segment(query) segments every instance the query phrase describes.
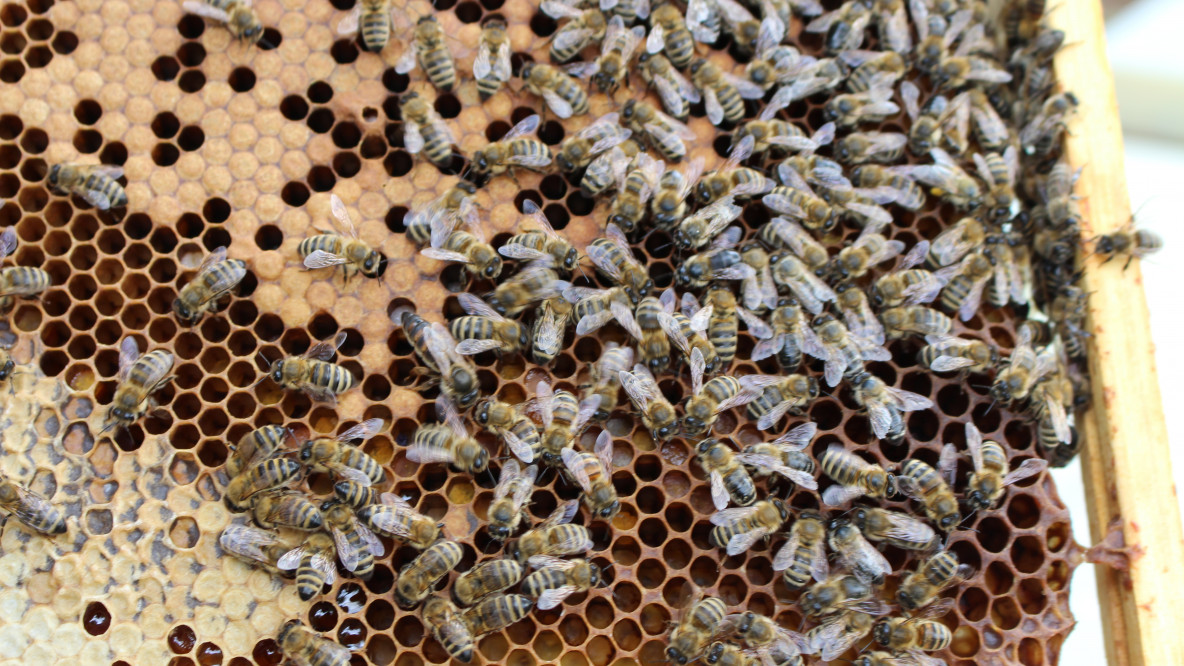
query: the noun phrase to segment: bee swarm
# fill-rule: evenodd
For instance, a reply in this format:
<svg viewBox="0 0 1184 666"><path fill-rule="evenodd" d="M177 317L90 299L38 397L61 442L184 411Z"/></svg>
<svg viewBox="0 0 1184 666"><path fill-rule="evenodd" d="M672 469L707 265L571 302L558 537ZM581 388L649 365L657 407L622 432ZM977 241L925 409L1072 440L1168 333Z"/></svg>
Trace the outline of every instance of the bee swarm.
<svg viewBox="0 0 1184 666"><path fill-rule="evenodd" d="M442 194L457 179L404 150L398 95L413 90L430 98L458 137L454 153L468 156L544 105L539 97L505 88L482 104L468 74L484 15L504 15L517 69L525 58L549 63L545 41L557 24L525 0L410 2L408 13L438 17L464 80L452 93L436 93L418 68L408 76L393 71L408 30L397 29L380 57L331 29L353 2L257 1L267 46L246 48L215 23L187 14L174 2L20 0L0 6L0 226L17 226L20 243L8 265L41 266L54 281L40 300L17 301L0 336L27 370L3 385L1 473L45 495L71 518L71 531L51 540L8 520L0 539L0 664L277 664L282 658L274 639L283 622L294 617L377 665L416 666L449 661L416 612L400 610L392 598L396 574L419 553L390 543L368 581L341 574L330 590L303 603L294 585L221 552L217 537L235 517L222 502L228 445L262 424L290 425L298 438L331 436L368 418L383 419L384 429L362 447L386 469L386 484L462 544L465 556L439 589L498 549L484 530L496 474L469 475L408 461L405 450L419 424L436 421L433 391L421 396L412 348L391 313L410 306L431 322L461 314L456 292L488 293L494 284L462 277L459 267L427 259L405 234L404 216ZM589 526L605 584L478 640L476 662L616 666L664 661L670 627L692 587L725 601L730 612L752 610L796 631L804 624L795 599L771 564L783 533L733 558L708 541L715 507L691 439L656 442L623 395L604 426L612 435L613 480L622 508L611 523L590 520L583 506L575 522ZM950 590L952 644L934 655L954 664L1055 663L1072 624L1068 584L1079 558L1068 515L1048 474L1012 485L994 510L980 511L950 535L946 546L977 573ZM959 493L970 471L962 432L968 419L1006 448L1011 465L1042 454L1030 416L991 401L991 375L934 374L916 363L916 337L890 343L891 360L866 364L886 384L928 397L937 407L908 414L904 443L877 440L845 381L788 422L814 421L819 429L808 450L817 458L835 443L892 469L915 457L935 466L944 442L959 443ZM537 200L553 225L580 251L604 232L605 205L582 196L576 178L520 170L494 178L475 195L482 226L495 247L520 228L522 201ZM176 355L175 380L155 396L164 409L109 437L96 427L115 393L119 341L129 334ZM364 239L389 261L378 279L300 270L295 247L329 220L329 192L342 198ZM361 380L332 406L264 381L259 360L294 355L345 331L337 361ZM223 246L248 265L248 275L227 307L189 327L177 322L171 303L207 253ZM130 207L115 217L46 188L48 166L73 161L123 165ZM548 372L556 387L576 392L609 341L628 344L626 333L611 325L590 336L568 336ZM534 396L534 365L526 355L475 356L482 393L515 404ZM895 206L885 235L912 248L965 215L930 195L915 213ZM590 95L590 114L562 121L547 113L538 136L551 147L642 93L636 88ZM1021 316L986 306L950 331L995 344L1004 358L1014 346ZM681 258L669 233L657 232L634 245L657 288L670 287ZM718 168L727 156L731 138L710 123L694 106L688 157ZM741 407L720 415L712 434L745 445L770 440L784 430L759 431ZM579 491L549 471L532 493L529 512L536 523ZM783 114L809 135L824 123L825 92L791 104ZM773 361L748 361L755 340L743 330L730 375L780 373ZM684 363L657 377L663 393L676 406L692 392ZM890 546L886 600L921 558ZM819 56L824 35L806 33L795 17L787 41ZM738 219L749 239L772 215L757 200ZM818 493L798 488L786 501L795 511L819 508ZM859 227L847 222L826 245L833 250L857 238ZM316 473L306 487L320 497L332 496L333 478ZM705 56L726 71L744 72L725 48ZM878 125L882 131L908 132L903 110ZM919 514L919 504L899 498L876 505ZM495 437L475 435L492 455L509 455ZM585 264L585 285L610 287ZM578 440L591 452L598 425ZM762 104L747 103L747 122ZM931 163L906 152L909 164Z"/></svg>

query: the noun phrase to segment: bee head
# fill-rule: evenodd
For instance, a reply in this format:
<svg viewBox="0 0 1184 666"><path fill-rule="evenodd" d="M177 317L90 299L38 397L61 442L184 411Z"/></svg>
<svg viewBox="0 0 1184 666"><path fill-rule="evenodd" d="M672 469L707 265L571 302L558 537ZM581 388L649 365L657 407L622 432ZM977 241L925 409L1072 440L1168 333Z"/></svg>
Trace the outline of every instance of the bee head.
<svg viewBox="0 0 1184 666"><path fill-rule="evenodd" d="M659 439L665 440L673 437L677 429L675 422L659 427L656 434L658 435Z"/></svg>
<svg viewBox="0 0 1184 666"><path fill-rule="evenodd" d="M621 112L621 117L627 121L633 117L636 106L636 100L630 99L625 104Z"/></svg>
<svg viewBox="0 0 1184 666"><path fill-rule="evenodd" d="M248 27L242 31L243 38L252 43L257 42L261 39L263 29L261 25L256 24Z"/></svg>
<svg viewBox="0 0 1184 666"><path fill-rule="evenodd" d="M676 663L684 666L687 662L687 658L683 655L674 647L669 647L666 652L668 659L671 663Z"/></svg>
<svg viewBox="0 0 1184 666"><path fill-rule="evenodd" d="M473 164L476 169L483 172L488 170L490 161L486 154L486 150L479 150L473 154Z"/></svg>
<svg viewBox="0 0 1184 666"><path fill-rule="evenodd" d="M498 541L505 541L509 536L509 530L507 526L503 525L489 525L488 530L490 537Z"/></svg>
<svg viewBox="0 0 1184 666"><path fill-rule="evenodd" d="M489 456L487 451L483 447L482 449L476 453L473 458L473 470L478 472L486 469L488 465Z"/></svg>
<svg viewBox="0 0 1184 666"><path fill-rule="evenodd" d="M787 507L782 500L778 499L773 499L772 502L773 505L777 510L780 517L783 521L789 519L789 511Z"/></svg>
<svg viewBox="0 0 1184 666"><path fill-rule="evenodd" d="M873 632L874 637L877 642L884 646L888 645L891 639L892 629L890 623L887 621L880 621L875 626Z"/></svg>
<svg viewBox="0 0 1184 666"><path fill-rule="evenodd" d="M609 520L616 516L620 508L620 503L618 499L615 499L600 509L598 514L602 519Z"/></svg>
<svg viewBox="0 0 1184 666"><path fill-rule="evenodd" d="M308 463L312 458L318 447L315 443L315 440L309 440L303 444L299 452L299 458L301 462Z"/></svg>
<svg viewBox="0 0 1184 666"><path fill-rule="evenodd" d="M703 657L703 661L708 664L716 664L721 658L725 643L717 641L711 645L707 652Z"/></svg>
<svg viewBox="0 0 1184 666"><path fill-rule="evenodd" d="M383 258L381 254L376 251L371 251L364 260L362 266L362 273L369 277L377 277Z"/></svg>
<svg viewBox="0 0 1184 666"><path fill-rule="evenodd" d="M427 15L422 17L418 20L417 25L421 25L425 23L433 23L437 22L436 18L432 15Z"/></svg>
<svg viewBox="0 0 1184 666"><path fill-rule="evenodd" d="M492 279L496 277L501 273L502 265L501 259L495 255L489 260L481 271L482 276L488 279Z"/></svg>
<svg viewBox="0 0 1184 666"><path fill-rule="evenodd" d="M562 263L564 269L568 271L574 270L579 261L579 252L573 247L569 247L564 255Z"/></svg>
<svg viewBox="0 0 1184 666"><path fill-rule="evenodd" d="M1114 239L1108 235L1103 235L1096 240L1095 245L1097 253L1104 254L1109 254L1114 252L1115 248Z"/></svg>
<svg viewBox="0 0 1184 666"><path fill-rule="evenodd" d="M851 149L849 139L844 139L835 144L835 155L840 158L840 160L846 161L850 159L851 155Z"/></svg>
<svg viewBox="0 0 1184 666"><path fill-rule="evenodd" d="M527 328L518 324L519 333L518 338L518 342L521 348L525 348L529 345L530 339L529 332Z"/></svg>
<svg viewBox="0 0 1184 666"><path fill-rule="evenodd" d="M701 441L696 448L697 452L702 455L705 454L713 448L718 441L713 438L708 438ZM686 423L684 419L684 426Z"/></svg>
<svg viewBox="0 0 1184 666"><path fill-rule="evenodd" d="M0 381L5 380L10 376L11 372L15 365L13 359L8 359L3 365L0 369Z"/></svg>
<svg viewBox="0 0 1184 666"><path fill-rule="evenodd" d="M53 165L48 172L47 180L50 185L56 187L58 186L60 177L61 165Z"/></svg>
<svg viewBox="0 0 1184 666"><path fill-rule="evenodd" d="M284 365L285 361L281 359L274 362L272 366L271 376L273 380L278 383L282 382Z"/></svg>

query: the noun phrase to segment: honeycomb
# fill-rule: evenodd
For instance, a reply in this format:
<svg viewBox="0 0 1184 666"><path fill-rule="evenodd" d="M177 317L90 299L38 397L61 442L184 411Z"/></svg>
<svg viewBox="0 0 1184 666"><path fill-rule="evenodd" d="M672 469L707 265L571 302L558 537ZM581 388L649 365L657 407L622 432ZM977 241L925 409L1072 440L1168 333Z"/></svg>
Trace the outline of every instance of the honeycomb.
<svg viewBox="0 0 1184 666"><path fill-rule="evenodd" d="M369 581L345 576L310 604L299 600L294 586L222 554L216 538L233 517L221 501L227 445L262 424L291 424L299 437L336 433L366 418L383 418L384 430L363 448L385 466L393 488L465 546L461 571L497 549L481 528L492 496L493 474L470 477L407 462L403 449L420 421L433 419L432 396L417 389L411 347L388 314L409 304L433 321L460 311L454 293L490 289L422 256L404 234L403 216L449 187L465 164L459 156L445 172L403 150L398 95L412 89L428 96L458 135L458 154L470 154L542 105L537 98L505 89L481 105L471 82L438 96L417 71L405 77L391 67L402 44L373 55L331 28L354 2L258 1L265 46L246 49L219 26L183 13L179 4L134 0L22 0L0 6L0 225L18 228L17 264L44 267L55 284L40 300L18 302L0 334L23 369L3 388L4 473L50 498L71 517L69 532L49 540L7 521L0 540L0 660L12 664L274 664L282 659L273 637L283 621L296 617L356 652L354 663L411 666L449 661L415 614L398 610L391 599L395 572L416 554L409 548L388 549ZM593 522L593 561L608 572L606 585L480 640L479 657L491 663L619 666L664 661L665 634L692 586L797 629L802 620L770 560L782 537L730 558L708 543L711 493L685 439L658 444L630 413L619 408L604 425L614 437L614 480L623 508L611 525ZM1047 474L1014 486L998 510L969 518L948 544L979 575L955 589L954 643L940 656L950 664L1054 664L1073 620L1068 608L1068 584L1079 557L1067 512ZM878 443L846 387L811 404L807 417L819 425L814 454L837 442L891 467L912 456L935 464L942 442L963 443L962 424L971 417L986 437L1007 443L1013 460L1038 454L1032 425L1021 415L990 405L986 376L938 377L915 365L915 343L897 341L891 362L868 364L888 384L930 397L939 409L909 414L906 444ZM486 230L497 246L517 227L523 200L531 198L578 248L601 234L601 212L563 175L521 172L494 180L476 195ZM524 0L440 0L434 7L463 73L468 71L483 17L494 11L507 19L516 69L525 60L547 61L545 39L557 25ZM174 352L176 380L156 395L163 409L113 437L96 434L116 386L118 342L131 333L145 346ZM295 246L328 218L328 193L342 197L365 240L389 258L381 279L343 282L338 275L298 270ZM263 382L259 358L298 354L341 331L347 335L338 360L361 381L333 407ZM229 306L192 327L178 325L169 305L208 251L225 245L251 269ZM46 165L76 160L123 165L131 204L125 215L112 217L45 188ZM623 341L623 333L607 328L597 337L572 338L548 370L559 388L575 389L608 340ZM511 403L527 399L528 359L476 356L483 390ZM908 243L935 236L957 211L934 200L916 214L896 209L890 236ZM953 331L1013 347L1015 312L985 309ZM593 94L590 115L561 122L547 115L539 136L552 146L639 91L623 89L613 99ZM637 246L659 288L671 284L676 260L668 234L656 233ZM696 109L688 124L698 137L690 153L716 166L730 143ZM539 519L577 491L548 473L533 494L530 512ZM738 413L724 413L715 432L742 445L768 438ZM822 123L821 98L790 105L788 116L810 130ZM733 373L774 372L771 366L743 361L754 343L744 334ZM794 19L790 41L810 54L822 45ZM688 395L686 374L659 382L672 402ZM741 218L750 231L769 219L764 207L752 205ZM796 508L817 508L816 496L799 490L789 501ZM912 555L888 549L894 570L912 566ZM328 495L332 482L314 474L310 491ZM739 68L724 50L709 56L728 71ZM883 123L890 132L908 127L901 115ZM414 0L407 12L422 16L434 8Z"/></svg>

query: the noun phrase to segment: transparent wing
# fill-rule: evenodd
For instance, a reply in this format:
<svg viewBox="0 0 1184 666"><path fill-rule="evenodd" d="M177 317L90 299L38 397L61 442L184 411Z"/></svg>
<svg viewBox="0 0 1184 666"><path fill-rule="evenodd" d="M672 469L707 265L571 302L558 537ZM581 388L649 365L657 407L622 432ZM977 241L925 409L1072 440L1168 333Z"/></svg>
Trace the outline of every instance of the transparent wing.
<svg viewBox="0 0 1184 666"><path fill-rule="evenodd" d="M348 441L356 439L367 440L372 437L380 431L383 424L383 419L374 418L365 421L349 429L337 436L336 440L343 441Z"/></svg>
<svg viewBox="0 0 1184 666"><path fill-rule="evenodd" d="M730 496L725 485L723 477L719 471L712 471L710 475L710 488L711 494L715 508L721 511L727 508L730 500Z"/></svg>
<svg viewBox="0 0 1184 666"><path fill-rule="evenodd" d="M126 380L132 364L139 358L140 352L138 344L133 337L129 336L121 341L118 368L118 372L117 379L122 382Z"/></svg>
<svg viewBox="0 0 1184 666"><path fill-rule="evenodd" d="M193 14L217 20L225 23L229 21L229 15L224 11L206 3L193 0L189 0L182 3L182 8L186 11Z"/></svg>
<svg viewBox="0 0 1184 666"><path fill-rule="evenodd" d="M7 227L0 236L0 259L10 255L16 248L18 244L18 239L15 227ZM0 206L4 202L0 200Z"/></svg>
<svg viewBox="0 0 1184 666"><path fill-rule="evenodd" d="M361 5L357 5L348 13L342 19L338 24L337 29L337 33L343 36L347 36L356 34L358 29L361 12Z"/></svg>
<svg viewBox="0 0 1184 666"><path fill-rule="evenodd" d="M501 141L507 141L517 137L532 134L538 129L540 122L540 116L536 114L528 117L524 119L514 126L506 135L502 137Z"/></svg>
<svg viewBox="0 0 1184 666"><path fill-rule="evenodd" d="M331 531L334 541L336 547L337 555L340 560L343 567L350 572L354 572L361 563L362 557L362 553L351 541L347 533L333 526L330 531Z"/></svg>
<svg viewBox="0 0 1184 666"><path fill-rule="evenodd" d="M1048 466L1047 460L1039 459L1029 459L1024 461L1021 465L1004 476L1003 481L1003 486L1008 486L1032 476L1037 475L1044 471Z"/></svg>
<svg viewBox="0 0 1184 666"><path fill-rule="evenodd" d="M340 265L348 262L347 258L321 250L315 250L303 260L304 266L309 269L318 269Z"/></svg>
<svg viewBox="0 0 1184 666"><path fill-rule="evenodd" d="M302 355L305 358L322 361L327 361L332 358L338 348L345 342L347 335L343 330L337 334L332 342L324 341L319 342L311 347Z"/></svg>
<svg viewBox="0 0 1184 666"><path fill-rule="evenodd" d="M863 488L856 486L845 486L836 485L828 487L823 493L822 498L823 504L827 506L836 507L846 505L864 494Z"/></svg>
<svg viewBox="0 0 1184 666"><path fill-rule="evenodd" d="M395 66L396 73L406 74L415 69L417 57L417 47L415 41L410 41Z"/></svg>

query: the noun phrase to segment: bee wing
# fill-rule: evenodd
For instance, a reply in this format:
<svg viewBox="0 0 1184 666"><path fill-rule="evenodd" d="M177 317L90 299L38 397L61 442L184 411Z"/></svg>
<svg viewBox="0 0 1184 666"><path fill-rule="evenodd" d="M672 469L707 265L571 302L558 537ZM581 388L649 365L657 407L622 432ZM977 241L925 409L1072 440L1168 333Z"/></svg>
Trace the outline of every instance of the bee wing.
<svg viewBox="0 0 1184 666"><path fill-rule="evenodd" d="M402 517L411 514L417 516L421 515L409 508L405 509L393 504L391 511L371 511L368 519L375 528L383 532L388 533L397 538L409 538L413 535Z"/></svg>
<svg viewBox="0 0 1184 666"><path fill-rule="evenodd" d="M13 484L19 497L15 502L5 504L4 508L8 510L23 523L27 525L35 525L43 521L43 515L60 515L57 509L48 500L17 484Z"/></svg>
<svg viewBox="0 0 1184 666"><path fill-rule="evenodd" d="M481 40L472 67L474 78L479 79L484 79L488 77L492 70L492 53L489 44L486 40Z"/></svg>
<svg viewBox="0 0 1184 666"><path fill-rule="evenodd" d="M768 340L773 338L774 332L772 328L762 319L748 309L741 307L737 307L736 312L740 320L744 322L749 332L759 340Z"/></svg>
<svg viewBox="0 0 1184 666"><path fill-rule="evenodd" d="M981 304L983 295L988 279L978 279L973 282L958 311L959 318L963 321L967 321L975 315Z"/></svg>
<svg viewBox="0 0 1184 666"><path fill-rule="evenodd" d="M887 519L891 525L885 532L886 537L920 544L929 543L935 538L936 534L930 526L919 520L898 512L891 511L886 513Z"/></svg>
<svg viewBox="0 0 1184 666"><path fill-rule="evenodd" d="M800 542L800 537L796 530L791 530L790 537L775 554L772 563L772 569L775 571L784 571L793 563L798 546Z"/></svg>
<svg viewBox="0 0 1184 666"><path fill-rule="evenodd" d="M554 312L547 310L538 322L538 328L533 343L535 350L545 352L557 352L562 339L564 326L561 317Z"/></svg>
<svg viewBox="0 0 1184 666"><path fill-rule="evenodd" d="M724 112L721 104L713 88L703 88L702 93L704 100L706 113L709 120L713 125L718 125L724 121Z"/></svg>
<svg viewBox="0 0 1184 666"><path fill-rule="evenodd" d="M719 32L718 27L712 27L711 20L716 13L710 0L688 0L685 16L687 27L697 41L708 44L712 44L719 40Z"/></svg>
<svg viewBox="0 0 1184 666"><path fill-rule="evenodd" d="M573 499L565 502L557 506L555 510L541 523L539 527L549 527L561 524L569 523L579 510L579 501Z"/></svg>
<svg viewBox="0 0 1184 666"><path fill-rule="evenodd" d="M965 435L968 451L970 455L974 471L979 472L983 469L982 447L983 441L981 432L978 429L972 422L968 421L965 425Z"/></svg>
<svg viewBox="0 0 1184 666"><path fill-rule="evenodd" d="M774 459L773 464L767 466L766 468L782 476L798 485L799 487L811 490L816 490L818 486L815 478L809 473L789 467L778 462Z"/></svg>
<svg viewBox="0 0 1184 666"><path fill-rule="evenodd" d="M336 581L337 575L336 563L332 554L324 552L317 552L312 555L310 562L311 566L322 574L325 584L331 585ZM346 650L347 655L349 650Z"/></svg>
<svg viewBox="0 0 1184 666"><path fill-rule="evenodd" d="M544 213L536 203L530 199L526 199L523 203L523 212L530 217L535 226L546 235L551 238L561 238L555 230Z"/></svg>
<svg viewBox="0 0 1184 666"><path fill-rule="evenodd" d="M831 618L811 632L810 641L810 648L821 657L822 661L833 661L853 646L863 635L857 632L850 631L846 628L848 613L842 613Z"/></svg>
<svg viewBox="0 0 1184 666"><path fill-rule="evenodd" d="M538 129L540 122L540 116L536 114L524 119L518 123L504 136L499 141L508 141L523 135L532 134Z"/></svg>
<svg viewBox="0 0 1184 666"><path fill-rule="evenodd" d="M9 226L0 236L0 260L13 252L16 248L18 244L18 239L15 227ZM0 200L0 205L3 205L3 200Z"/></svg>
<svg viewBox="0 0 1184 666"><path fill-rule="evenodd" d="M322 250L315 250L306 257L303 262L304 266L309 269L316 269L330 267L340 265L348 262L348 259L342 256L333 254Z"/></svg>
<svg viewBox="0 0 1184 666"><path fill-rule="evenodd" d="M383 424L383 419L373 418L365 421L351 428L337 436L336 439L343 442L356 439L367 440L372 437L380 431Z"/></svg>
<svg viewBox="0 0 1184 666"><path fill-rule="evenodd" d="M885 439L892 428L894 411L882 402L874 401L868 401L866 405L868 416L870 422L874 433L880 439Z"/></svg>
<svg viewBox="0 0 1184 666"><path fill-rule="evenodd" d="M726 547L726 553L730 556L735 556L747 551L761 539L768 534L769 530L765 528L760 528L750 531L734 535L729 541Z"/></svg>
<svg viewBox="0 0 1184 666"><path fill-rule="evenodd" d="M747 518L760 508L755 505L750 506L719 510L710 517L710 522L714 525L720 526L729 525Z"/></svg>
<svg viewBox="0 0 1184 666"><path fill-rule="evenodd" d="M353 572L357 569L361 562L362 554L359 549L352 544L348 534L335 526L331 526L330 531L333 537L338 557L343 567L348 571Z"/></svg>
<svg viewBox="0 0 1184 666"><path fill-rule="evenodd" d="M298 567L305 554L309 550L307 546L300 546L287 552L280 556L276 563L277 568L283 570L292 570Z"/></svg>
<svg viewBox="0 0 1184 666"><path fill-rule="evenodd" d="M715 507L717 511L721 511L727 508L730 500L730 496L725 485L723 477L719 471L714 470L709 474L711 496Z"/></svg>
<svg viewBox="0 0 1184 666"><path fill-rule="evenodd" d="M783 435L772 442L772 444L785 451L801 451L810 443L816 434L817 430L817 425L812 422L807 422L793 428Z"/></svg>
<svg viewBox="0 0 1184 666"><path fill-rule="evenodd" d="M722 72L724 80L733 86L743 99L753 100L762 98L765 93L764 89L751 81L739 77L727 72Z"/></svg>
<svg viewBox="0 0 1184 666"><path fill-rule="evenodd" d="M408 152L415 154L419 153L423 148L425 143L419 123L409 119L404 119L404 146Z"/></svg>
<svg viewBox="0 0 1184 666"><path fill-rule="evenodd" d="M566 585L556 588L548 589L542 592L538 598L536 605L539 609L545 610L557 607L568 597L576 592L577 588L572 585Z"/></svg>
<svg viewBox="0 0 1184 666"><path fill-rule="evenodd" d="M645 412L649 404L657 398L655 388L649 380L641 378L629 371L619 371L619 378L622 385L630 399L640 411Z"/></svg>
<svg viewBox="0 0 1184 666"><path fill-rule="evenodd" d="M673 344L684 354L688 354L690 350L690 344L686 337L683 333L677 321L672 315L666 312L659 312L657 317L660 325L664 332Z"/></svg>
<svg viewBox="0 0 1184 666"><path fill-rule="evenodd" d="M606 430L601 432L596 441L593 452L606 472L613 470L612 455L613 451L611 434Z"/></svg>
<svg viewBox="0 0 1184 666"><path fill-rule="evenodd" d="M1002 484L1008 486L1025 479L1043 472L1049 466L1046 460L1033 458L1024 461L1020 466L1013 470L1003 477Z"/></svg>
<svg viewBox="0 0 1184 666"><path fill-rule="evenodd" d="M834 485L827 488L822 495L822 501L825 506L837 507L845 505L856 499L864 494L863 488L856 486L848 486Z"/></svg>
<svg viewBox="0 0 1184 666"><path fill-rule="evenodd" d="M958 454L955 445L946 443L943 447L938 464L937 469L946 483L952 487L955 483L956 478Z"/></svg>
<svg viewBox="0 0 1184 666"><path fill-rule="evenodd" d="M217 20L225 23L229 22L229 15L224 11L204 2L199 2L195 0L188 0L182 3L182 8L189 13Z"/></svg>
<svg viewBox="0 0 1184 666"><path fill-rule="evenodd" d="M454 459L451 449L434 447L424 444L413 444L407 448L407 459L412 462L422 464L441 463L452 463Z"/></svg>
<svg viewBox="0 0 1184 666"><path fill-rule="evenodd" d="M126 380L132 364L139 358L140 352L138 344L133 337L127 336L121 341L119 358L117 379L121 382Z"/></svg>
<svg viewBox="0 0 1184 666"><path fill-rule="evenodd" d="M355 517L354 520L354 527L366 544L371 553L376 557L380 557L385 554L385 549L380 539L365 525Z"/></svg>
<svg viewBox="0 0 1184 666"><path fill-rule="evenodd" d="M540 5L540 9L549 16L556 19L563 18L581 18L583 11L569 4L555 0L544 0Z"/></svg>
<svg viewBox="0 0 1184 666"><path fill-rule="evenodd" d="M461 292L458 296L459 303L468 314L485 317L500 321L507 321L506 319L479 297L467 292Z"/></svg>
<svg viewBox="0 0 1184 666"><path fill-rule="evenodd" d="M417 45L415 41L411 39L408 43L404 51L395 65L396 72L402 74L406 74L415 68L417 57Z"/></svg>
<svg viewBox="0 0 1184 666"><path fill-rule="evenodd" d="M565 468L571 476L584 491L587 492L591 489L591 480L583 463L582 455L573 448L563 448L561 455Z"/></svg>
<svg viewBox="0 0 1184 666"><path fill-rule="evenodd" d="M893 569L885 556L860 535L856 539L852 551L844 555L848 568L865 583L870 584L877 578L882 578L891 575Z"/></svg>
<svg viewBox="0 0 1184 666"><path fill-rule="evenodd" d="M557 117L565 119L570 118L574 112L573 108L570 103L553 90L548 88L545 88L540 91L542 96L551 110ZM519 157L511 159L526 159L523 157Z"/></svg>
<svg viewBox="0 0 1184 666"><path fill-rule="evenodd" d="M773 428L780 420L794 405L793 400L786 400L779 403L759 418L757 424L758 428L762 430L767 430Z"/></svg>
<svg viewBox="0 0 1184 666"><path fill-rule="evenodd" d="M307 359L323 361L327 361L332 358L336 351L345 341L347 335L344 331L338 333L332 342L325 341L321 341L309 348L302 356Z"/></svg>
<svg viewBox="0 0 1184 666"><path fill-rule="evenodd" d="M344 479L352 481L360 485L369 487L373 483L369 476L361 471L343 464L337 463L329 463L325 466L338 476Z"/></svg>
<svg viewBox="0 0 1184 666"><path fill-rule="evenodd" d="M341 19L337 27L337 35L347 36L356 34L358 29L361 12L361 5L357 5Z"/></svg>
<svg viewBox="0 0 1184 666"><path fill-rule="evenodd" d="M430 258L440 261L447 261L461 263L471 263L469 257L463 254L457 252L438 249L433 247L421 249L421 254Z"/></svg>
<svg viewBox="0 0 1184 666"><path fill-rule="evenodd" d="M1055 434L1060 442L1067 444L1072 441L1072 435L1067 418L1066 411L1063 404L1058 399L1053 396L1046 394L1043 400L1046 410L1047 418L1053 426Z"/></svg>
<svg viewBox="0 0 1184 666"><path fill-rule="evenodd" d="M521 470L518 463L515 459L509 459L503 466L497 483L493 491L495 501L504 498L509 491L513 486L512 482L521 477Z"/></svg>
<svg viewBox="0 0 1184 666"><path fill-rule="evenodd" d="M231 524L225 528L219 538L219 542L223 550L262 562L267 562L268 558L261 548L279 543L279 537L271 532L247 525Z"/></svg>

